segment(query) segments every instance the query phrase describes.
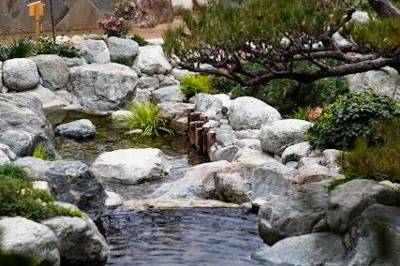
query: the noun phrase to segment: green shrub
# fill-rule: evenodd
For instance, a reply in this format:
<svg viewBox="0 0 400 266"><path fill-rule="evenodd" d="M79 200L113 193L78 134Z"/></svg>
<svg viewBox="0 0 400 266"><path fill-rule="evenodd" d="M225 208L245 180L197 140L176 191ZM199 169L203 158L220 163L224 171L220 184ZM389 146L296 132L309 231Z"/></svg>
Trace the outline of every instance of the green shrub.
<svg viewBox="0 0 400 266"><path fill-rule="evenodd" d="M42 143L38 145L35 148L32 156L36 158L44 160L48 160L50 159L50 155L48 153L44 144Z"/></svg>
<svg viewBox="0 0 400 266"><path fill-rule="evenodd" d="M131 114L123 117L117 122L123 129L130 130L139 129L143 130L142 136L146 136L147 137L156 135L159 136L161 132L172 134L172 131L168 127L167 119L162 116L158 107L152 103L146 102L138 102L132 104L129 108Z"/></svg>
<svg viewBox="0 0 400 266"><path fill-rule="evenodd" d="M218 93L229 93L237 87L241 85L230 79L222 77L216 77L212 78L212 90Z"/></svg>
<svg viewBox="0 0 400 266"><path fill-rule="evenodd" d="M114 64L115 63L116 63L130 67L132 67L133 63L133 59L132 58L124 57L119 57L115 59L113 59Z"/></svg>
<svg viewBox="0 0 400 266"><path fill-rule="evenodd" d="M198 93L207 93L211 91L212 83L212 79L208 76L192 74L188 74L188 75L183 76L180 81L181 83L181 90L184 95L189 98L192 97Z"/></svg>
<svg viewBox="0 0 400 266"><path fill-rule="evenodd" d="M387 180L394 182L400 182L400 119L396 119L391 121L380 122L374 127L376 136L379 142L371 146L367 138L363 137L358 138L355 143L354 149L344 153L340 161L342 167L346 176L352 176L356 178L364 178L373 179L378 181Z"/></svg>
<svg viewBox="0 0 400 266"><path fill-rule="evenodd" d="M365 137L369 143L374 143L377 139L374 130L374 126L378 120L386 120L399 117L400 113L399 107L395 101L385 96L376 95L371 92L361 92L359 93L352 93L346 96L339 97L338 100L327 108L325 110L322 116L315 120L314 126L308 131L308 139L313 147L321 149L333 148L340 149L352 148L357 137Z"/></svg>
<svg viewBox="0 0 400 266"><path fill-rule="evenodd" d="M26 171L19 166L11 164L0 165L0 216L22 216L37 221L47 219L56 216L74 216L79 217L83 216L80 212L68 209L60 206L56 204L52 196L47 192L43 190L34 189L32 185L32 180Z"/></svg>
<svg viewBox="0 0 400 266"><path fill-rule="evenodd" d="M16 58L25 58L34 55L34 43L29 39L21 39L17 41L13 41L13 43L7 46L2 46L0 55L1 53L2 60L6 60Z"/></svg>
<svg viewBox="0 0 400 266"><path fill-rule="evenodd" d="M137 34L135 34L130 38L133 40L137 42L139 46L145 46L149 44L148 41L141 36Z"/></svg>
<svg viewBox="0 0 400 266"><path fill-rule="evenodd" d="M36 50L35 50L37 54L56 54L63 57L67 57L71 58L76 57L80 57L80 55L79 50L75 48L72 44L64 43L58 43L53 40L53 38L49 37L44 37L39 40L37 44Z"/></svg>
<svg viewBox="0 0 400 266"><path fill-rule="evenodd" d="M307 112L310 108L311 107L300 107L293 113L292 117L293 119L306 120Z"/></svg>

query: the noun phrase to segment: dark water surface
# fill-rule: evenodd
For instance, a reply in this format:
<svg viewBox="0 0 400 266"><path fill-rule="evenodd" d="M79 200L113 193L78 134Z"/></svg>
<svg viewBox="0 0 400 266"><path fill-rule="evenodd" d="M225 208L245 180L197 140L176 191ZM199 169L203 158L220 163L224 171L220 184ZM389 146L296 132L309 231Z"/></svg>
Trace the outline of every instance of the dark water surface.
<svg viewBox="0 0 400 266"><path fill-rule="evenodd" d="M259 265L250 260L250 254L262 246L262 241L258 234L256 216L252 214L245 213L242 209L184 209L133 211L115 210L107 210L102 219L110 251L110 255L107 265L145 265L149 266L166 265L181 265L194 266L211 265L234 266ZM176 136L152 139L133 138L126 136L114 128L109 118L78 114L73 114L65 118L64 122L69 122L77 119L88 118L96 125L97 133L96 138L83 142L56 137L56 146L63 159L74 159L83 161L90 165L98 155L104 152L120 149L137 148L159 148L167 155L173 167L171 174L163 179L133 186L113 184L106 184L107 189L118 193L127 200L145 198L162 184L181 178L188 167L207 162L206 158L197 155L189 146L185 136Z"/></svg>

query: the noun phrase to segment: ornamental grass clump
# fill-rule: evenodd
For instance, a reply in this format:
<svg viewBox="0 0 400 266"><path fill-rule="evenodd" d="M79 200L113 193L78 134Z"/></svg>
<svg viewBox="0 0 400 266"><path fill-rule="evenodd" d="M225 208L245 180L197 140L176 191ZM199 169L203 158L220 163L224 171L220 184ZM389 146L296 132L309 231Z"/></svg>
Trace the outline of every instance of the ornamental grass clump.
<svg viewBox="0 0 400 266"><path fill-rule="evenodd" d="M208 93L211 91L212 85L212 80L209 76L192 74L188 74L183 76L180 81L182 93L188 98L192 97L199 93Z"/></svg>
<svg viewBox="0 0 400 266"><path fill-rule="evenodd" d="M394 118L400 117L400 109L398 103L386 96L378 95L366 90L365 92L359 92L351 93L345 96L340 96L336 102L326 108L321 116L315 120L315 122L308 132L308 140L314 148L323 149L327 149L331 148L340 150L353 148L355 142L358 137L364 137L369 144L374 144L379 140L374 129L377 122L390 120Z"/></svg>
<svg viewBox="0 0 400 266"><path fill-rule="evenodd" d="M153 136L159 136L163 132L168 134L172 134L172 131L168 127L168 122L166 118L162 116L159 108L155 104L148 102L136 102L131 104L129 108L130 114L122 117L117 121L120 127L129 131L139 129L143 131L142 136L148 137Z"/></svg>
<svg viewBox="0 0 400 266"><path fill-rule="evenodd" d="M0 60L3 61L15 58L26 58L34 55L35 53L35 48L34 43L32 40L24 38L19 40L14 40L11 44L3 46L0 49Z"/></svg>
<svg viewBox="0 0 400 266"><path fill-rule="evenodd" d="M58 216L65 216L80 217L84 214L78 211L65 208L57 205L53 197L46 191L33 188L33 180L22 167L12 164L4 164L0 166L0 216L22 216L35 221L39 221Z"/></svg>

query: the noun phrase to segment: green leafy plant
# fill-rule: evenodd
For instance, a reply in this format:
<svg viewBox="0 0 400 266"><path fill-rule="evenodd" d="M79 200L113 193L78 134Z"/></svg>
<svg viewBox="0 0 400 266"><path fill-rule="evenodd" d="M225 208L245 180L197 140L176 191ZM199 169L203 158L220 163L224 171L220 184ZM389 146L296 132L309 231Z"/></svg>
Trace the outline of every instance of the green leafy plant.
<svg viewBox="0 0 400 266"><path fill-rule="evenodd" d="M6 46L2 46L2 48L0 48L0 55L2 60L6 60L16 58L25 58L34 55L34 44L32 40L24 38L25 39L16 40L14 41L10 44Z"/></svg>
<svg viewBox="0 0 400 266"><path fill-rule="evenodd" d="M72 44L66 43L57 43L53 38L49 37L42 37L38 42L35 50L36 54L56 54L63 57L67 57L71 58L75 57L79 57L81 56L78 49L75 48Z"/></svg>
<svg viewBox="0 0 400 266"><path fill-rule="evenodd" d="M125 116L118 120L118 124L123 128L127 130L132 130L139 129L143 130L142 136L148 137L156 135L159 136L161 132L172 134L172 131L168 127L168 123L167 119L162 116L159 109L155 104L148 102L137 102L130 105L129 109L131 113Z"/></svg>
<svg viewBox="0 0 400 266"><path fill-rule="evenodd" d="M35 148L32 156L36 158L38 158L44 160L49 160L50 158L50 156L46 150L46 148L44 144L42 143L38 145Z"/></svg>
<svg viewBox="0 0 400 266"><path fill-rule="evenodd" d="M209 76L192 74L188 74L188 75L183 76L180 81L181 83L181 90L184 95L189 98L192 97L198 93L207 93L211 91L212 85L212 80Z"/></svg>
<svg viewBox="0 0 400 266"><path fill-rule="evenodd" d="M124 57L119 57L112 60L115 63L121 64L129 67L132 67L133 63L133 59L132 58Z"/></svg>
<svg viewBox="0 0 400 266"><path fill-rule="evenodd" d="M378 140L374 130L374 125L381 120L388 120L400 116L400 112L398 104L393 100L388 97L374 94L368 91L366 92L352 93L345 96L340 96L337 101L325 109L321 117L316 119L314 125L308 130L308 139L313 147L321 149L333 148L340 149L352 148L357 137L365 137L369 143L374 143Z"/></svg>
<svg viewBox="0 0 400 266"><path fill-rule="evenodd" d="M137 42L139 46L145 46L149 44L148 41L141 36L137 34L135 34L130 38L133 40Z"/></svg>
<svg viewBox="0 0 400 266"><path fill-rule="evenodd" d="M38 221L57 216L66 216L81 217L83 213L62 207L56 204L53 197L46 191L33 188L32 181L33 181L26 171L22 167L11 164L4 164L0 166L0 216L22 216L33 220Z"/></svg>
<svg viewBox="0 0 400 266"><path fill-rule="evenodd" d="M306 120L306 118L307 110L311 107L300 107L293 113L292 118L295 119Z"/></svg>

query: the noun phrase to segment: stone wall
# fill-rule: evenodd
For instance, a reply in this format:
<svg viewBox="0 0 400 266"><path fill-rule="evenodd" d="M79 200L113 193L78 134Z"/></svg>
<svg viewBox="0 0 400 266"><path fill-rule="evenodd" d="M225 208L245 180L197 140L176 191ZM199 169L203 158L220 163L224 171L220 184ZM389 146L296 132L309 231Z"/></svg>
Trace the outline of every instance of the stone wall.
<svg viewBox="0 0 400 266"><path fill-rule="evenodd" d="M118 0L53 0L55 22L57 30L62 31L98 29L97 21L111 14L113 7ZM33 19L28 16L27 4L33 1L29 0L0 0L0 30L4 31L21 32L31 32L33 29ZM171 0L142 0L144 3L149 14L156 19L155 23L163 23L172 21L173 16ZM47 7L43 25L45 31L49 31L51 28L49 9L49 0L44 0Z"/></svg>

